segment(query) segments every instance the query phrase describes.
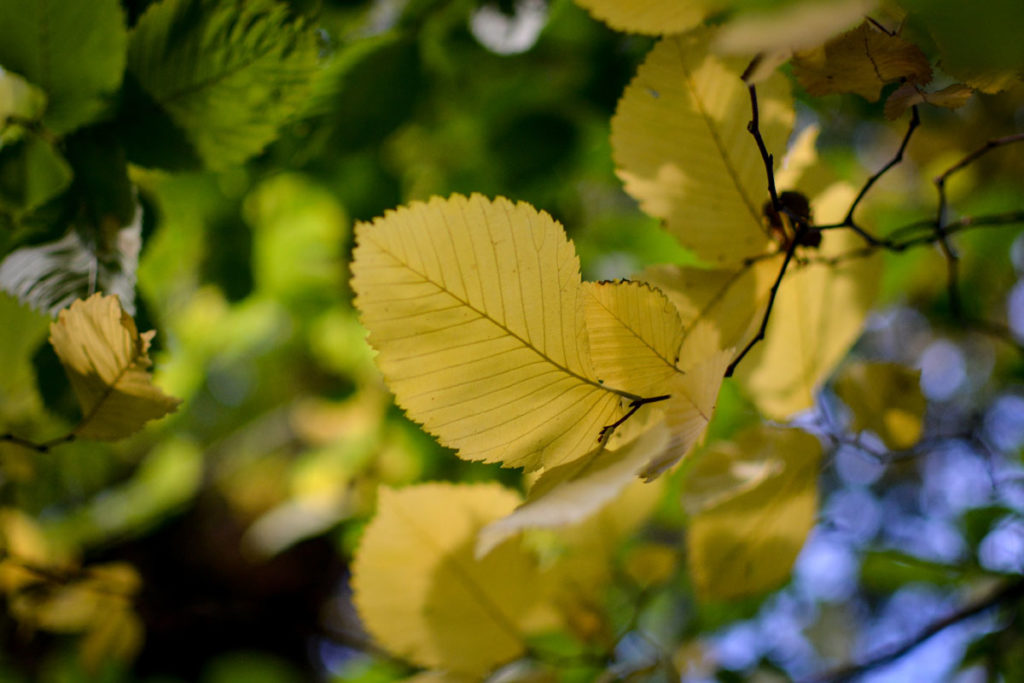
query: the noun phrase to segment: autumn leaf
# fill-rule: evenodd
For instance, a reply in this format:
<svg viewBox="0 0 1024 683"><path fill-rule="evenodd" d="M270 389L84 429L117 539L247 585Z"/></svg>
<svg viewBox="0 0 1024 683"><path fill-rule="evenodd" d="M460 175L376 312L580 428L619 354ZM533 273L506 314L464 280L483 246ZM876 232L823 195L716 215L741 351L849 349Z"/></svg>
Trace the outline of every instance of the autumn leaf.
<svg viewBox="0 0 1024 683"><path fill-rule="evenodd" d="M68 376L82 412L82 420L72 433L81 439L116 440L133 434L150 420L159 418L175 410L180 401L164 394L153 385L148 369L151 365L148 350L154 331L139 335L132 317L123 311L117 297L95 294L87 299L77 301L60 313L57 320L50 327L50 341Z"/></svg>
<svg viewBox="0 0 1024 683"><path fill-rule="evenodd" d="M710 32L701 29L689 34L664 38L650 53L621 98L612 122L611 142L618 173L626 189L648 214L664 220L667 231L706 261L737 264L766 252L774 244L763 225L762 208L768 197L764 163L747 128L751 113L748 86L740 79L750 59L739 57L722 57L709 53ZM778 73L759 84L760 129L769 150L783 149L795 116L787 79Z"/></svg>
<svg viewBox="0 0 1024 683"><path fill-rule="evenodd" d="M586 9L596 18L621 31L657 35L663 35L684 32L694 27L723 4L721 0L689 0L683 3L676 0L576 0L578 4Z"/></svg>
<svg viewBox="0 0 1024 683"><path fill-rule="evenodd" d="M859 27L834 38L817 48L797 52L792 59L794 76L811 95L818 96L839 93L856 93L872 102L878 100L883 86L894 81L903 80L919 85L926 85L933 77L928 59L917 46L894 34L887 33L866 20Z"/></svg>
<svg viewBox="0 0 1024 683"><path fill-rule="evenodd" d="M886 101L884 112L885 117L890 120L898 119L908 109L913 106L924 103L949 109L956 109L966 104L974 93L973 89L967 85L956 83L934 92L928 92L909 82L904 84L890 94Z"/></svg>
<svg viewBox="0 0 1024 683"><path fill-rule="evenodd" d="M532 555L513 540L500 546L478 561L473 554L474 538L482 526L511 512L519 502L517 494L494 484L461 485L422 484L396 491L381 489L378 512L365 531L353 564L354 602L367 629L383 648L417 665L465 674L482 674L501 663L516 658L525 651L525 633L558 623L547 605L546 581Z"/></svg>
<svg viewBox="0 0 1024 683"><path fill-rule="evenodd" d="M533 469L551 467L579 458L595 448L604 427L623 417L635 395L602 381L591 363L578 261L572 244L553 218L522 203L457 196L403 207L370 223L356 226L357 245L352 265L356 303L378 356L378 364L399 405L445 445L458 449L459 457Z"/></svg>
<svg viewBox="0 0 1024 683"><path fill-rule="evenodd" d="M851 429L856 432L870 430L879 436L888 448L897 450L909 448L917 442L922 432L926 401L919 384L920 372L892 363L873 362L855 364L846 369L835 381L834 390L852 411Z"/></svg>
<svg viewBox="0 0 1024 683"><path fill-rule="evenodd" d="M756 427L741 434L733 441L721 443L703 452L695 462L684 483L683 500L692 516L687 537L688 563L697 593L703 600L727 600L763 592L784 582L814 522L817 506L817 480L821 451L820 441L802 430L767 427Z"/></svg>

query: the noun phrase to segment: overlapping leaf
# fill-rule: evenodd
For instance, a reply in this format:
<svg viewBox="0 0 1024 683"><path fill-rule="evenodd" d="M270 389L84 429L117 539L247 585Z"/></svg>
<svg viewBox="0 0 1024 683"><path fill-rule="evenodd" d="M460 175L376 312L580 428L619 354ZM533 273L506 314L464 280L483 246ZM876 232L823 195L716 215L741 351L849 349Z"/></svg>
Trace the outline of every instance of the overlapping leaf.
<svg viewBox="0 0 1024 683"><path fill-rule="evenodd" d="M83 414L81 421L73 433L80 438L103 440L117 440L138 431L146 422L163 416L175 410L180 401L162 393L152 382L148 369L151 364L147 351L154 332L139 335L133 319L123 311L116 296L104 296L97 294L88 299L77 301L61 312L50 328L50 341L68 376Z"/></svg>
<svg viewBox="0 0 1024 683"><path fill-rule="evenodd" d="M358 226L352 270L357 305L378 354L379 365L399 404L445 445L458 449L460 457L534 469L555 466L576 459L596 447L601 430L626 414L624 402L636 397L601 381L592 365L585 323L578 260L561 227L551 217L523 204L474 196L469 199L459 196L398 209L371 223Z"/></svg>
<svg viewBox="0 0 1024 683"><path fill-rule="evenodd" d="M925 85L931 80L932 72L928 59L917 46L896 35L885 32L872 23L866 21L858 27L832 39L820 47L796 53L793 58L794 75L810 94L817 96L836 93L856 93L871 101L878 101L883 85L901 79L919 85Z"/></svg>
<svg viewBox="0 0 1024 683"><path fill-rule="evenodd" d="M106 105L106 100L120 85L124 68L127 37L121 5L117 0L49 0L45 2L0 2L0 66L17 73L45 91L49 101L44 116L45 124L58 133L65 133L97 117Z"/></svg>
<svg viewBox="0 0 1024 683"><path fill-rule="evenodd" d="M482 525L511 512L519 500L515 493L494 484L467 485L425 484L396 491L381 489L377 514L365 532L353 565L354 602L369 632L384 648L415 664L466 674L480 674L525 652L525 633L556 623L545 603L550 593L533 557L516 542L504 543L479 561L472 556L475 536Z"/></svg>
<svg viewBox="0 0 1024 683"><path fill-rule="evenodd" d="M891 449L905 449L914 445L921 436L926 401L919 384L920 372L896 364L876 362L852 365L839 376L835 383L835 391L851 410L853 416L851 427L854 431L871 430Z"/></svg>
<svg viewBox="0 0 1024 683"><path fill-rule="evenodd" d="M594 17L606 23L614 29L629 32L657 35L665 35L684 32L694 27L707 16L723 4L720 0L690 0L683 2L676 0L576 0L578 4L592 13Z"/></svg>
<svg viewBox="0 0 1024 683"><path fill-rule="evenodd" d="M723 443L703 453L688 474L684 490L684 501L692 515L687 538L688 558L691 574L699 595L707 599L730 599L759 593L777 586L785 580L814 522L817 506L817 479L822 447L816 438L800 430L759 427L743 433L733 441Z"/></svg>
<svg viewBox="0 0 1024 683"><path fill-rule="evenodd" d="M128 70L141 87L184 133L200 158L207 166L220 167L239 163L259 151L276 136L278 128L304 105L318 59L316 39L312 30L301 22L290 20L288 6L275 0L264 0L217 2L213 0L162 0L150 6L132 32L128 52ZM151 122L133 121L144 128Z"/></svg>
<svg viewBox="0 0 1024 683"><path fill-rule="evenodd" d="M709 53L710 34L706 30L662 39L649 55L621 99L612 122L612 146L617 167L627 192L637 199L646 213L664 220L666 229L705 260L738 264L744 260L764 253L772 243L763 225L762 208L768 196L764 164L747 128L750 117L749 92L741 76L750 59L718 56ZM783 149L795 116L787 80L778 73L759 84L760 128L769 150Z"/></svg>

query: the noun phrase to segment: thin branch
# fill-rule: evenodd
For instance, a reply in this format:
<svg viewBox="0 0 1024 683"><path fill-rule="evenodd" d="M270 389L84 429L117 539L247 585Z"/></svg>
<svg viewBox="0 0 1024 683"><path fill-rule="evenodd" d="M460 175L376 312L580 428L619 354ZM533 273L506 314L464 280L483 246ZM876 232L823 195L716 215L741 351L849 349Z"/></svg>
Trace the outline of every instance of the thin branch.
<svg viewBox="0 0 1024 683"><path fill-rule="evenodd" d="M915 106L911 108L912 114L908 128L894 156L880 169L876 173L869 177L852 203L841 225L849 227L855 231L870 244L883 244L884 242L868 233L857 225L854 220L854 213L868 192L881 177L901 161L914 131L920 125L919 109Z"/></svg>
<svg viewBox="0 0 1024 683"><path fill-rule="evenodd" d="M648 398L639 398L634 400L630 403L628 412L621 418L615 422L602 428L599 434L599 441L602 447L607 443L615 430L629 419L643 406L652 403L663 401L669 399L672 395L661 395Z"/></svg>
<svg viewBox="0 0 1024 683"><path fill-rule="evenodd" d="M947 628L1005 603L1012 603L1024 597L1024 579L1019 579L1005 585L985 598L969 604L955 612L930 624L914 637L907 641L870 658L862 663L849 665L825 672L808 681L808 683L837 683L850 680L857 676L895 661L924 643L931 638Z"/></svg>
<svg viewBox="0 0 1024 683"><path fill-rule="evenodd" d="M56 446L73 441L76 437L74 433L70 433L60 437L41 443L37 443L10 433L0 435L0 442L8 442L39 453L46 453Z"/></svg>
<svg viewBox="0 0 1024 683"><path fill-rule="evenodd" d="M950 176L966 167L992 150L1004 146L1018 142L1024 141L1024 132L1012 135L990 139L980 147L969 153L938 176L933 181L936 186L939 197L939 204L937 214L937 225L944 226L948 206L945 188L946 182Z"/></svg>
<svg viewBox="0 0 1024 683"><path fill-rule="evenodd" d="M748 124L747 129L754 138L763 161L765 167L772 208L778 213L783 212L783 207L777 192L774 175L774 156L768 151L759 128L759 110L756 89L756 85L749 85L748 89L751 103L751 120Z"/></svg>
<svg viewBox="0 0 1024 683"><path fill-rule="evenodd" d="M723 375L730 378L738 365L756 344L764 338L770 315L772 311L779 287L784 276L804 233L808 230L808 226L801 226L787 248L784 259L777 276L770 290L768 301L758 332L743 349L740 353L730 364Z"/></svg>

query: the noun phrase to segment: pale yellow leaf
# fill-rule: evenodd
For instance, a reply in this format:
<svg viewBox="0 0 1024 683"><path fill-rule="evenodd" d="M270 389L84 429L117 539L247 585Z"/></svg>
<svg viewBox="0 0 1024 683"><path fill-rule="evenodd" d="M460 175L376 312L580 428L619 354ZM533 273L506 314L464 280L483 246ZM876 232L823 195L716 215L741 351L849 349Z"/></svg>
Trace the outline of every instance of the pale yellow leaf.
<svg viewBox="0 0 1024 683"><path fill-rule="evenodd" d="M705 451L694 464L684 485L684 501L693 488L705 501L704 507L692 517L687 536L688 563L697 593L702 599L727 600L760 593L775 587L785 581L815 519L817 507L817 479L822 449L816 438L800 430L760 426L745 432L731 442L724 442ZM709 493L715 483L727 486L715 496ZM738 474L732 481L721 477L726 469ZM751 473L753 483L744 480L743 472Z"/></svg>
<svg viewBox="0 0 1024 683"><path fill-rule="evenodd" d="M676 308L661 292L642 282L601 282L584 284L586 320L594 369L603 382L641 396L662 395L665 383L675 374L683 337L683 328Z"/></svg>
<svg viewBox="0 0 1024 683"><path fill-rule="evenodd" d="M356 226L357 242L352 267L356 303L378 356L378 364L400 407L463 458L533 468L557 465L580 457L595 447L602 428L621 417L632 396L601 382L592 367L585 323L578 259L561 226L548 215L522 203L457 195L397 209L370 223Z"/></svg>
<svg viewBox="0 0 1024 683"><path fill-rule="evenodd" d="M648 465L652 458L664 451L669 442L669 431L663 424L659 424L640 435L637 439L619 449L596 452L593 456L546 471L532 486L528 500L511 514L484 527L479 535L476 550L478 556L483 556L504 540L527 528L555 528L582 522L618 496Z"/></svg>
<svg viewBox="0 0 1024 683"><path fill-rule="evenodd" d="M820 249L810 249L800 252L808 262L791 264L776 296L765 337L738 366L736 376L763 414L771 419L784 420L813 405L815 392L859 336L865 318L877 295L882 261L879 256L846 260L837 265L822 263L821 259L850 253L864 244L851 230L825 231ZM814 213L825 221L850 204L855 190L846 185L835 185L814 202Z"/></svg>
<svg viewBox="0 0 1024 683"><path fill-rule="evenodd" d="M50 328L50 341L67 374L83 414L82 420L73 432L76 436L87 439L114 440L126 437L141 429L145 423L174 411L181 401L163 394L154 384L147 369L152 365L147 352L154 332L139 334L132 318L123 311L117 297L95 294L87 299L74 302L68 309L62 310Z"/></svg>
<svg viewBox="0 0 1024 683"><path fill-rule="evenodd" d="M624 93L613 119L611 140L618 173L628 191L648 214L665 220L666 229L705 260L736 264L765 252L773 244L763 224L763 205L768 199L767 180L761 156L747 126L751 116L749 91L741 76L750 59L739 57L722 57L709 53L710 32L702 29L686 35L666 37L655 46ZM787 80L779 73L758 84L760 128L768 149L781 156L795 117Z"/></svg>
<svg viewBox="0 0 1024 683"><path fill-rule="evenodd" d="M881 438L889 449L908 449L917 442L921 435L926 402L919 383L920 372L894 363L873 362L855 364L846 369L835 381L834 390L850 409L853 416L851 427L853 431L871 430Z"/></svg>
<svg viewBox="0 0 1024 683"><path fill-rule="evenodd" d="M811 95L818 96L837 93L856 93L870 101L877 101L884 84L902 79L920 85L925 85L931 80L932 72L928 59L918 47L897 35L890 35L866 20L859 27L834 38L817 48L797 52L792 59L794 76Z"/></svg>
<svg viewBox="0 0 1024 683"><path fill-rule="evenodd" d="M680 33L696 26L708 15L722 5L722 0L576 0L578 4L588 10L593 16L619 31L657 35Z"/></svg>
<svg viewBox="0 0 1024 683"><path fill-rule="evenodd" d="M774 53L785 50L802 50L815 47L832 35L850 28L861 21L877 2L873 0L807 0L783 6L773 11L753 11L740 15L724 25L714 44L715 49L724 53L752 55L756 53Z"/></svg>
<svg viewBox="0 0 1024 683"><path fill-rule="evenodd" d="M137 614L130 608L125 606L106 609L97 614L79 645L79 651L82 662L87 671L94 672L109 662L130 662L136 655L142 646L144 634L144 624Z"/></svg>
<svg viewBox="0 0 1024 683"><path fill-rule="evenodd" d="M354 602L366 627L381 646L397 656L424 667L464 674L482 674L525 653L524 636L537 628L551 628L556 623L547 606L546 580L537 568L534 557L513 540L501 545L479 561L474 558L473 547L477 533L486 524L512 512L520 500L515 493L494 484L457 485L437 483L419 485L399 490L381 489L378 512L366 529L353 564Z"/></svg>

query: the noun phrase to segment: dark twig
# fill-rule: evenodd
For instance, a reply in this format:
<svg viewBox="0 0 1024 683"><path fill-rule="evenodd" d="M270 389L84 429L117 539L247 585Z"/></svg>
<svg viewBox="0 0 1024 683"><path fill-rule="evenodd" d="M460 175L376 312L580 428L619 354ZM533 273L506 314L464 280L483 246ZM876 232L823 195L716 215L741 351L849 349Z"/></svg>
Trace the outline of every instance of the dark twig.
<svg viewBox="0 0 1024 683"><path fill-rule="evenodd" d="M808 681L808 683L837 683L851 680L855 677L895 661L947 628L1005 603L1011 603L1024 597L1024 579L1019 579L1005 585L987 597L967 605L961 609L929 625L914 637L898 646L889 649L859 664L853 664L825 672Z"/></svg>
<svg viewBox="0 0 1024 683"><path fill-rule="evenodd" d="M884 241L875 237L858 226L854 220L854 213L868 192L881 177L901 161L914 131L921 124L918 109L915 105L911 110L912 114L907 130L895 155L880 169L876 173L869 177L853 201L841 225L851 228L870 244L875 245L884 245Z"/></svg>
<svg viewBox="0 0 1024 683"><path fill-rule="evenodd" d="M754 138L763 161L766 171L768 188L772 207L776 212L783 212L783 207L777 192L774 175L774 156L768 151L759 128L759 109L755 85L749 85L748 89L750 97L752 116L747 128Z"/></svg>
<svg viewBox="0 0 1024 683"><path fill-rule="evenodd" d="M1020 133L989 140L980 147L969 153L938 176L934 180L939 196L939 203L937 215L937 225L944 227L947 209L947 200L945 188L946 182L950 176L966 167L993 149L1018 142L1024 141L1024 133Z"/></svg>
<svg viewBox="0 0 1024 683"><path fill-rule="evenodd" d="M5 442L12 443L21 447L41 453L46 453L56 446L73 441L76 438L74 433L70 433L61 437L42 443L37 443L23 438L10 433L0 435L0 442Z"/></svg>
<svg viewBox="0 0 1024 683"><path fill-rule="evenodd" d="M663 401L669 399L672 395L662 395L648 398L639 398L634 400L630 403L628 412L621 418L615 422L602 428L599 434L599 441L602 446L607 443L615 429L616 429L629 419L643 406L652 403Z"/></svg>
<svg viewBox="0 0 1024 683"><path fill-rule="evenodd" d="M796 234L789 244L784 259L777 276L770 290L767 305L758 332L747 344L739 354L730 364L723 375L730 378L738 365L742 360L759 341L763 340L780 284L794 255L797 246L808 228L805 224L799 228Z"/></svg>

